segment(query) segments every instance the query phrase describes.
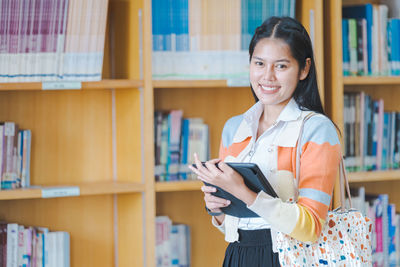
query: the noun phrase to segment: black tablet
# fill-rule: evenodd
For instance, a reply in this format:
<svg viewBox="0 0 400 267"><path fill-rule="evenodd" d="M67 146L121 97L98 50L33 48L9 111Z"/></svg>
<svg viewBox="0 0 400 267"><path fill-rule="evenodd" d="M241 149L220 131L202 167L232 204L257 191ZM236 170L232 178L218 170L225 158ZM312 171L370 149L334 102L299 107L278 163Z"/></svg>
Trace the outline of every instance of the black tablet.
<svg viewBox="0 0 400 267"><path fill-rule="evenodd" d="M278 197L276 193L257 165L254 163L231 163L227 162L225 163L238 172L244 179L244 181L248 188L257 193L259 193L261 190L273 197ZM255 213L247 208L246 204L242 201L235 197L231 194L218 187L204 182L207 186L213 186L217 188L217 192L211 193L214 195L231 201L230 205L221 209L225 213L234 216L243 218L254 217L260 217Z"/></svg>

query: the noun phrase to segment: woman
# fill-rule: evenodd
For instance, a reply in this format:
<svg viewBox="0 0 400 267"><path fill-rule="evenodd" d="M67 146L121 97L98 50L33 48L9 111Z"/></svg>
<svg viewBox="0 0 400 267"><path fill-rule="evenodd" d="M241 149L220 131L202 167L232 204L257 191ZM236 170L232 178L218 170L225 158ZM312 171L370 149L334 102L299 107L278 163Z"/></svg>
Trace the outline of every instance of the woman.
<svg viewBox="0 0 400 267"><path fill-rule="evenodd" d="M239 218L223 214L220 209L229 205L229 201L213 196L216 189L211 186L202 186L207 210L212 216L212 222L225 236L225 240L230 242L225 255L224 266L279 266L279 260L274 248L274 235L277 230L301 241L314 241L318 238L331 202L331 198L340 158L340 145L335 126L324 113L318 91L315 66L311 41L304 27L294 19L286 17L271 17L257 28L249 46L250 64L250 78L251 88L257 103L243 114L232 118L226 122L223 131L219 158L208 161L204 167L195 155L196 168L191 168L201 180L220 187L246 203L247 207L260 216L253 218ZM223 162L252 162L258 165L280 198L274 198L262 191L257 194L245 185L241 176ZM294 182L295 170L296 145L301 145L299 195L296 202L288 201L295 196ZM306 121L300 144L297 144L300 127L305 116L311 112L319 113Z"/></svg>

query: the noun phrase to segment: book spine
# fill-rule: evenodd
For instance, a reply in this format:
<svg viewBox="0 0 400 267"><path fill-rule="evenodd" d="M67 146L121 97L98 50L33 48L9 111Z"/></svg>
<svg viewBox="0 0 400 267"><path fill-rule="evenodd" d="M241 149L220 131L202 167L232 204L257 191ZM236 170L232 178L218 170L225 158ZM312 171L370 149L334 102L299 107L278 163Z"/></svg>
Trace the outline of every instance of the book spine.
<svg viewBox="0 0 400 267"><path fill-rule="evenodd" d="M6 255L7 261L7 267L12 267L17 266L18 262L18 224L13 223L9 223L8 225L7 223L7 257Z"/></svg>

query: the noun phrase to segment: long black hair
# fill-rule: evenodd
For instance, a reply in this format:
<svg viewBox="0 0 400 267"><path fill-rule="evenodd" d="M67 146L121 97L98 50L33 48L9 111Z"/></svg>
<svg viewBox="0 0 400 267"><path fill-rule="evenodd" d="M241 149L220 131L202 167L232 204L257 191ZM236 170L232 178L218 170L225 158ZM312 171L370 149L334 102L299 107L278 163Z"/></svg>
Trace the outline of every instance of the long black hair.
<svg viewBox="0 0 400 267"><path fill-rule="evenodd" d="M307 32L301 23L294 19L289 17L274 17L269 18L263 22L261 26L257 27L249 46L249 60L251 61L255 47L260 40L264 38L274 38L283 40L289 47L292 55L298 63L300 72L305 68L307 58L309 58L311 63L308 75L304 80L299 81L293 95L293 97L301 110L311 110L325 115L322 105L318 89L316 70L311 40ZM256 102L259 101L251 85L251 89Z"/></svg>

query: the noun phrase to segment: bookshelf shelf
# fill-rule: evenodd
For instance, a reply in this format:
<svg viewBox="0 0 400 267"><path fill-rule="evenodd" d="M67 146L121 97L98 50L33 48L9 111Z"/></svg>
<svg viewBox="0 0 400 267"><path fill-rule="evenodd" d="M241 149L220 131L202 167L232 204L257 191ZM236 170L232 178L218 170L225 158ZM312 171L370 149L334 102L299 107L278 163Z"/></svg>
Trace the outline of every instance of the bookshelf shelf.
<svg viewBox="0 0 400 267"><path fill-rule="evenodd" d="M117 182L96 182L94 183L88 183L68 185L48 186L27 188L23 188L11 190L4 190L0 191L0 200L7 200L30 199L35 199L42 198L42 189L61 189L67 187L79 187L80 192L79 196L101 195L112 194L137 193L144 192L145 185L137 183Z"/></svg>
<svg viewBox="0 0 400 267"><path fill-rule="evenodd" d="M82 90L105 89L112 89L133 88L142 87L144 84L142 80L118 79L105 79L105 80L89 82L82 82ZM0 91L17 91L34 90L32 91L38 90L42 90L42 82L28 82L24 83L0 83Z"/></svg>
<svg viewBox="0 0 400 267"><path fill-rule="evenodd" d="M400 170L392 170L388 171L381 171L361 172L348 173L350 183L367 182L373 182L392 181L396 181L396 180L400 181Z"/></svg>
<svg viewBox="0 0 400 267"><path fill-rule="evenodd" d="M165 192L184 191L191 191L200 190L201 185L202 187L202 182L200 181L179 181L175 182L156 182L155 186L156 192Z"/></svg>
<svg viewBox="0 0 400 267"><path fill-rule="evenodd" d="M389 77L391 76L385 77L381 77L365 76L362 76L358 77L343 77L344 86L345 85L395 85L400 84L400 77Z"/></svg>
<svg viewBox="0 0 400 267"><path fill-rule="evenodd" d="M213 88L224 87L228 87L227 81L225 80L153 80L153 87L156 88Z"/></svg>

